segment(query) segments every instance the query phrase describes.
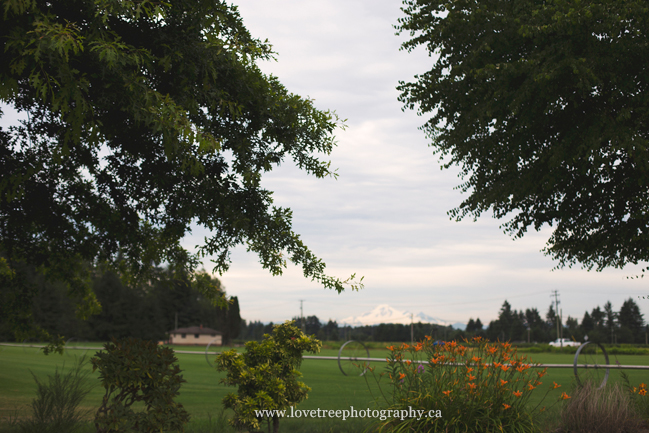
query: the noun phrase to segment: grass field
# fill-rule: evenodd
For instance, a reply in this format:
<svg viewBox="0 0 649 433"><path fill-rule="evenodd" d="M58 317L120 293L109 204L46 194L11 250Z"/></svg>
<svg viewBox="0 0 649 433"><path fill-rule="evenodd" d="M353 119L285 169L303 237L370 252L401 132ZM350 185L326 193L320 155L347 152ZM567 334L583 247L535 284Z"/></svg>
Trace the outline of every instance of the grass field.
<svg viewBox="0 0 649 433"><path fill-rule="evenodd" d="M0 418L7 418L12 415L25 416L29 414L29 405L35 394L36 386L31 372L42 379L53 373L56 367L60 368L72 366L77 356L84 354L84 350L68 350L65 355L54 355L44 356L40 350L35 348L0 346ZM376 408L373 396L379 396L378 387L372 378L342 376L336 361L305 359L302 366L303 381L312 388L308 399L299 405L298 409L325 409ZM176 354L186 382L181 389L179 400L192 416L192 423L196 425L212 423L222 410L221 400L229 392L236 392L236 388L222 386L219 382L224 375L208 365L204 355L204 348L177 346L178 350L196 351L196 354ZM551 405L563 390L569 393L574 380L572 369L564 368L548 369L548 375L543 378L543 384L532 397L531 404ZM534 362L556 364L572 364L574 356L569 354L551 353L541 353L530 356ZM611 364L619 363L625 365L649 365L649 355L611 355ZM103 392L97 379L97 384L84 403L85 408L91 409L99 406ZM340 420L321 420L316 422L321 428L310 427L307 431L340 431ZM636 371L626 370L633 383L649 382L649 370ZM284 420L285 431L299 431L299 428L289 428L291 424L314 423L306 420ZM362 431L362 422L353 420L345 423L349 431ZM376 349L370 351L370 357L383 358L389 353L385 349ZM561 388L550 391L545 401L540 400L554 382L561 384ZM616 382L621 380L619 370L611 370L610 381ZM318 355L337 356L338 351L334 349L325 349ZM377 372L381 371L384 364L376 362ZM92 356L95 352L89 349L86 356ZM80 343L76 345L90 346L90 343ZM100 343L91 345L100 349ZM209 356L213 363L215 356Z"/></svg>

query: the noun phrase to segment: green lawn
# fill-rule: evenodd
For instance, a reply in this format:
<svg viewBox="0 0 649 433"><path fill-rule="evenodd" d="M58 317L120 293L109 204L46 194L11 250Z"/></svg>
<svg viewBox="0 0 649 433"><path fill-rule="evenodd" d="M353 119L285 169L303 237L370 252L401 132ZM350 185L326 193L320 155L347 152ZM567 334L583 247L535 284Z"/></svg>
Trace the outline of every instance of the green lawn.
<svg viewBox="0 0 649 433"><path fill-rule="evenodd" d="M70 351L63 355L44 356L38 348L28 348L0 346L0 362L3 367L0 371L0 418L8 416L15 411L23 415L28 415L30 401L34 397L36 388L31 372L41 378L53 373L56 367L72 366L75 361L75 356L85 352L80 350ZM305 359L302 366L303 381L312 388L308 399L300 405L298 409L325 409L374 408L373 398L365 378L342 375L335 360L315 360ZM179 401L184 404L195 422L207 420L221 411L221 400L229 392L236 392L235 388L222 386L218 381L224 376L206 363L204 348L179 346L178 350L194 350L196 354L177 354L186 382L182 387ZM531 403L536 405L554 382L561 384L561 388L551 391L542 405L551 405L564 390L569 393L574 379L572 368L554 368L548 370L548 375L542 379L543 383L532 397ZM531 355L532 360L539 363L571 364L574 356L568 354L543 353ZM611 363L635 365L649 365L649 355L611 355ZM104 392L98 383L84 404L88 408L98 407ZM649 381L649 371L636 371L626 370L633 384ZM384 358L389 351L376 349L370 352L371 357ZM612 382L620 381L620 370L612 370L610 378ZM337 349L323 350L322 356L337 356ZM370 375L368 379L374 394L378 395L377 387ZM376 362L376 371L380 372L385 364ZM88 350L87 355L91 356L95 353ZM91 343L79 343L87 347ZM92 344L99 349L101 344ZM209 356L213 363L214 356ZM332 422L323 420L319 423Z"/></svg>

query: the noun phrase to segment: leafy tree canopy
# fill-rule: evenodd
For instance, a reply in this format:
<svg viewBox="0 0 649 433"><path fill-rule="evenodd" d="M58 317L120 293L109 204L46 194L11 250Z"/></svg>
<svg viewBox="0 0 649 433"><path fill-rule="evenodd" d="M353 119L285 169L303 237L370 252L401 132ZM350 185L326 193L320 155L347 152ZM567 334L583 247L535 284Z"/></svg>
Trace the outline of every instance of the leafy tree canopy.
<svg viewBox="0 0 649 433"><path fill-rule="evenodd" d="M414 82L400 84L401 100L408 107L430 117L422 128L427 133L446 168L459 164L464 181L458 188L470 195L449 214L458 220L470 215L476 217L491 208L496 219L512 215L502 228L519 238L531 227L538 231L545 223L555 228L544 251L564 266L580 263L588 269L622 266L649 260L649 98L649 4L640 0L552 0L490 1L406 0L397 30L412 36L402 47L409 51L423 45L436 60L431 70L416 76Z"/></svg>
<svg viewBox="0 0 649 433"><path fill-rule="evenodd" d="M325 264L306 247L291 225L291 210L272 206L272 192L260 187L261 176L288 158L305 171L319 178L335 175L326 159L335 144L332 132L343 123L333 112L316 110L312 101L290 93L275 77L262 74L255 62L274 58L269 44L253 38L244 26L236 7L219 0L120 1L112 0L76 0L52 2L43 0L3 0L0 12L0 100L29 116L21 125L0 131L0 275L6 288L14 284L15 299L25 298L18 276L12 273L18 261L34 267L51 279L69 282L71 294L78 298L82 316L99 310L89 285L91 267L106 264L134 283L148 279L154 264L167 263L183 272L194 270L203 256L214 256L215 272L228 270L230 250L240 243L257 253L264 268L280 275L288 260L303 267L304 275L340 292L348 281L324 274ZM211 231L194 256L179 245L194 223ZM214 298L218 290L197 280L197 286Z"/></svg>

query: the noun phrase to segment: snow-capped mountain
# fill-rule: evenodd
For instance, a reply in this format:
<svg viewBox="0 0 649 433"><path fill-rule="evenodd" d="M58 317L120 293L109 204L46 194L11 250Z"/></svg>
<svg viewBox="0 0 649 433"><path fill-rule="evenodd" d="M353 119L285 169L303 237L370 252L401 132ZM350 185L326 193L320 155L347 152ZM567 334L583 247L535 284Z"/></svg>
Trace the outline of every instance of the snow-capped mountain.
<svg viewBox="0 0 649 433"><path fill-rule="evenodd" d="M436 324L446 326L450 325L450 322L427 315L423 311L412 315L412 319L410 311L401 311L391 307L387 304L380 304L371 311L358 316L350 316L337 322L342 325L357 326L377 325L382 323L405 324L411 324L411 319L414 323L418 322Z"/></svg>

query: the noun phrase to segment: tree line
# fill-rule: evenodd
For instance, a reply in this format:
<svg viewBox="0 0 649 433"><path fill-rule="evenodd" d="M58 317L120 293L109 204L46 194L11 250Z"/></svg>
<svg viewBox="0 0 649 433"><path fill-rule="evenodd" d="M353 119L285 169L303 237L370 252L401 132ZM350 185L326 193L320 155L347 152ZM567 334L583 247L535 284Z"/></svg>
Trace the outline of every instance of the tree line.
<svg viewBox="0 0 649 433"><path fill-rule="evenodd" d="M586 310L581 320L568 316L562 323L562 318L558 316L552 304L543 319L536 308L517 311L512 309L510 304L506 300L502 305L498 318L490 323L486 330L471 324L472 318L467 326L467 333L482 334L491 339L518 341L545 342L557 340L557 323L560 323L559 332L563 337L581 341L587 339L594 342L616 344L620 343L639 344L646 343L647 334L647 328L639 307L633 299L629 298L622 305L618 311L614 310L610 301L606 302L603 307L598 306L592 309L590 313Z"/></svg>
<svg viewBox="0 0 649 433"><path fill-rule="evenodd" d="M307 335L315 335L318 339L326 341L343 341L350 340L386 342L420 340L428 335L437 340L449 340L482 336L491 340L543 343L551 342L560 337L572 339L582 342L586 340L600 343L621 344L642 344L646 342L647 328L639 308L633 299L629 297L616 312L609 300L603 307L598 306L586 312L581 320L569 316L563 320L557 314L552 304L543 318L537 308L514 310L506 299L501 308L497 319L492 321L485 327L479 318L470 318L465 330L455 329L451 326L424 323L402 324L393 324L387 323L354 327L339 324L331 319L325 324L316 315L304 317L304 330ZM248 323L243 319L241 323L240 340L261 340L264 334L272 333L273 323L265 324L258 321ZM302 322L301 318L293 317L298 327ZM557 333L557 323L559 323L559 337Z"/></svg>
<svg viewBox="0 0 649 433"><path fill-rule="evenodd" d="M50 282L33 272L28 283L34 293L31 314L34 323L53 335L60 335L80 341L106 341L114 338L133 337L156 341L165 340L169 332L177 327L202 326L221 331L225 343L239 337L241 319L237 296L230 298L228 307L216 306L208 299L192 287L191 277L178 278L167 269L157 269L157 278L147 284L132 287L125 285L114 271L92 271L92 288L101 306L101 311L85 320L77 317L75 302L68 296L66 284ZM205 274L200 277L207 280L225 297L225 290L218 279ZM0 327L0 340L11 341L15 338L8 326Z"/></svg>

